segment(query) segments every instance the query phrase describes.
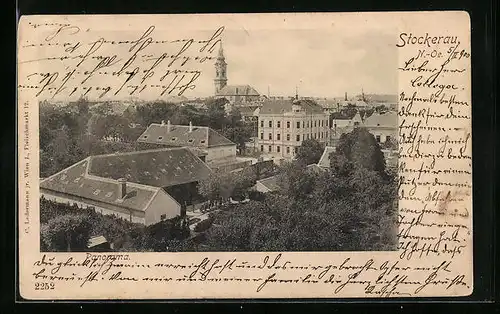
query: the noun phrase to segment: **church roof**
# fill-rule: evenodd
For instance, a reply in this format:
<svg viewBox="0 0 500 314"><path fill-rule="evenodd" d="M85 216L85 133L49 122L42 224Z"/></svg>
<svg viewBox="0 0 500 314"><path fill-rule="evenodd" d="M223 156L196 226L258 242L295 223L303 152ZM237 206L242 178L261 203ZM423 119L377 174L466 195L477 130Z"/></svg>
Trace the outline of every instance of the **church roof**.
<svg viewBox="0 0 500 314"><path fill-rule="evenodd" d="M217 95L220 96L257 96L261 95L251 86L249 85L226 85L219 91Z"/></svg>
<svg viewBox="0 0 500 314"><path fill-rule="evenodd" d="M189 131L189 126L183 125L171 125L169 131L167 123L166 125L152 123L136 141L141 142L167 145L170 146L174 146L201 147L205 148L217 146L234 145L234 143L211 128L204 126L192 126L192 132Z"/></svg>

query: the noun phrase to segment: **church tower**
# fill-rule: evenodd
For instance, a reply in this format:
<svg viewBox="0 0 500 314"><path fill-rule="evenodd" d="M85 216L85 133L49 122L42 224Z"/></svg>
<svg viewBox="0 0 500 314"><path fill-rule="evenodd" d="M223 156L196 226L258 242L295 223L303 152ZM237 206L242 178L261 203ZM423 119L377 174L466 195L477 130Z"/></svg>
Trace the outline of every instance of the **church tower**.
<svg viewBox="0 0 500 314"><path fill-rule="evenodd" d="M215 64L216 74L214 81L215 85L215 94L218 95L220 90L227 85L227 63L225 62L225 58L223 53L222 42L221 40L219 50L216 62Z"/></svg>

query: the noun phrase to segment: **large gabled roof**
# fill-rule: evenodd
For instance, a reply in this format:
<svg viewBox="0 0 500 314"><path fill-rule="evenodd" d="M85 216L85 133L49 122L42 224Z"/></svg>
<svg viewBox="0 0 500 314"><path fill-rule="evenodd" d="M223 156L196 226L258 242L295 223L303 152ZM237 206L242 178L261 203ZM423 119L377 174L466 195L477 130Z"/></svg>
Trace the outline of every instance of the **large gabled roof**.
<svg viewBox="0 0 500 314"><path fill-rule="evenodd" d="M161 188L193 182L197 182L206 178L211 174L211 169L188 148L163 148L160 149L103 155L91 156L41 181L40 188L46 190L78 197L137 211L145 211L155 196L159 193L167 193ZM118 194L118 181L121 177L127 179L127 195L121 199Z"/></svg>
<svg viewBox="0 0 500 314"><path fill-rule="evenodd" d="M89 163L88 174L116 180L120 178L124 178L128 181L150 186L159 187L165 187L200 181L207 178L211 173L210 168L189 149L180 147L182 148L167 148L116 154L112 154L96 156L91 157Z"/></svg>
<svg viewBox="0 0 500 314"><path fill-rule="evenodd" d="M235 145L234 143L216 131L206 126L192 126L190 132L190 126L180 125L171 125L169 129L168 124L162 124L152 123L139 137L136 141L141 142L173 146L206 147L206 148L210 147L230 145Z"/></svg>
<svg viewBox="0 0 500 314"><path fill-rule="evenodd" d="M90 158L89 157L41 181L40 186L41 189L69 195L91 200L102 203L137 211L145 211L149 203L161 189L153 187L143 186L135 184L127 184L127 195L123 199L119 197L117 183L112 180L107 180L104 178L95 177L87 175L87 169Z"/></svg>

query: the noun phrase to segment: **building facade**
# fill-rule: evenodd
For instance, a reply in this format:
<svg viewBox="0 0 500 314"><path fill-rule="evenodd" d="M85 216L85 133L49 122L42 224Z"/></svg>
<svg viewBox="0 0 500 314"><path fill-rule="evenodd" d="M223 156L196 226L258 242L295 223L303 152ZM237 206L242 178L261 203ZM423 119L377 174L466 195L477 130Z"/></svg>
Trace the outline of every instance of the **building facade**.
<svg viewBox="0 0 500 314"><path fill-rule="evenodd" d="M315 139L322 143L327 143L329 135L329 115L323 111L321 107L311 100L271 100L264 103L258 114L258 141L257 146L261 153L287 159L292 159L297 153L299 148L304 140L311 139Z"/></svg>

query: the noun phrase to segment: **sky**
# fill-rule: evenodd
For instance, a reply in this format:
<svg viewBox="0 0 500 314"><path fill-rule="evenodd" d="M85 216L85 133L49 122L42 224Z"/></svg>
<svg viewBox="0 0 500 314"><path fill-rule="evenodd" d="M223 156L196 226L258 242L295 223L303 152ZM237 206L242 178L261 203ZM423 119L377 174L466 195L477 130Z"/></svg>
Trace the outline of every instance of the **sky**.
<svg viewBox="0 0 500 314"><path fill-rule="evenodd" d="M300 97L343 97L346 91L350 97L361 93L361 89L367 94L398 94L398 53L396 45L398 38L399 15L386 13L333 13L295 14L250 14L119 16L39 16L41 26L33 29L27 25L28 32L22 29L18 40L20 44L35 43L35 48L21 49L18 59L23 61L70 54L62 50L70 46L61 47L64 42L81 44L75 54L83 53L99 38L116 41L137 39L150 25L155 27L150 36L155 40L169 41L185 38L207 40L221 25L225 28L221 35L227 66L228 85L252 85L260 94L275 96L295 96L296 86ZM59 71L60 75L54 85L58 86L80 59L67 59L62 62L57 60L23 63L19 69L20 84L31 85L39 77L31 76L33 72L42 73ZM183 95L189 98L213 96L215 91L214 83L215 71L214 61L210 60L194 67L202 73L195 83L196 88L186 91ZM106 44L98 51L101 56L117 55L123 60L112 68L108 68L108 72L117 71L123 62L130 57L129 45L112 45ZM114 77L96 74L85 83L90 86L105 86L111 84L116 88L122 84L126 76ZM147 53L158 57L163 52L173 53L179 50L181 44L166 43L148 47ZM70 78L65 86L67 92L82 84L83 70ZM77 33L71 28L57 32L57 26L53 26L57 20L79 28ZM158 90L148 89L139 96L145 99L158 99ZM90 72L99 60L90 59L84 62ZM51 42L59 45L46 46L45 37L58 34ZM66 95L59 94L55 97L67 101ZM105 98L112 97L114 93L107 93ZM217 56L217 48L211 55ZM150 67L144 63L140 67ZM77 92L72 97L80 97Z"/></svg>
<svg viewBox="0 0 500 314"><path fill-rule="evenodd" d="M294 95L296 86L300 96L332 97L343 96L346 91L349 95L360 94L362 89L366 93L397 94L397 48L395 47L396 33L367 30L359 34L354 35L332 29L304 29L270 30L226 30L223 35L223 45L227 66L228 84L249 84L262 94L268 94L268 87L271 95ZM215 74L215 68L211 67L197 83L196 94L213 94L213 78Z"/></svg>

